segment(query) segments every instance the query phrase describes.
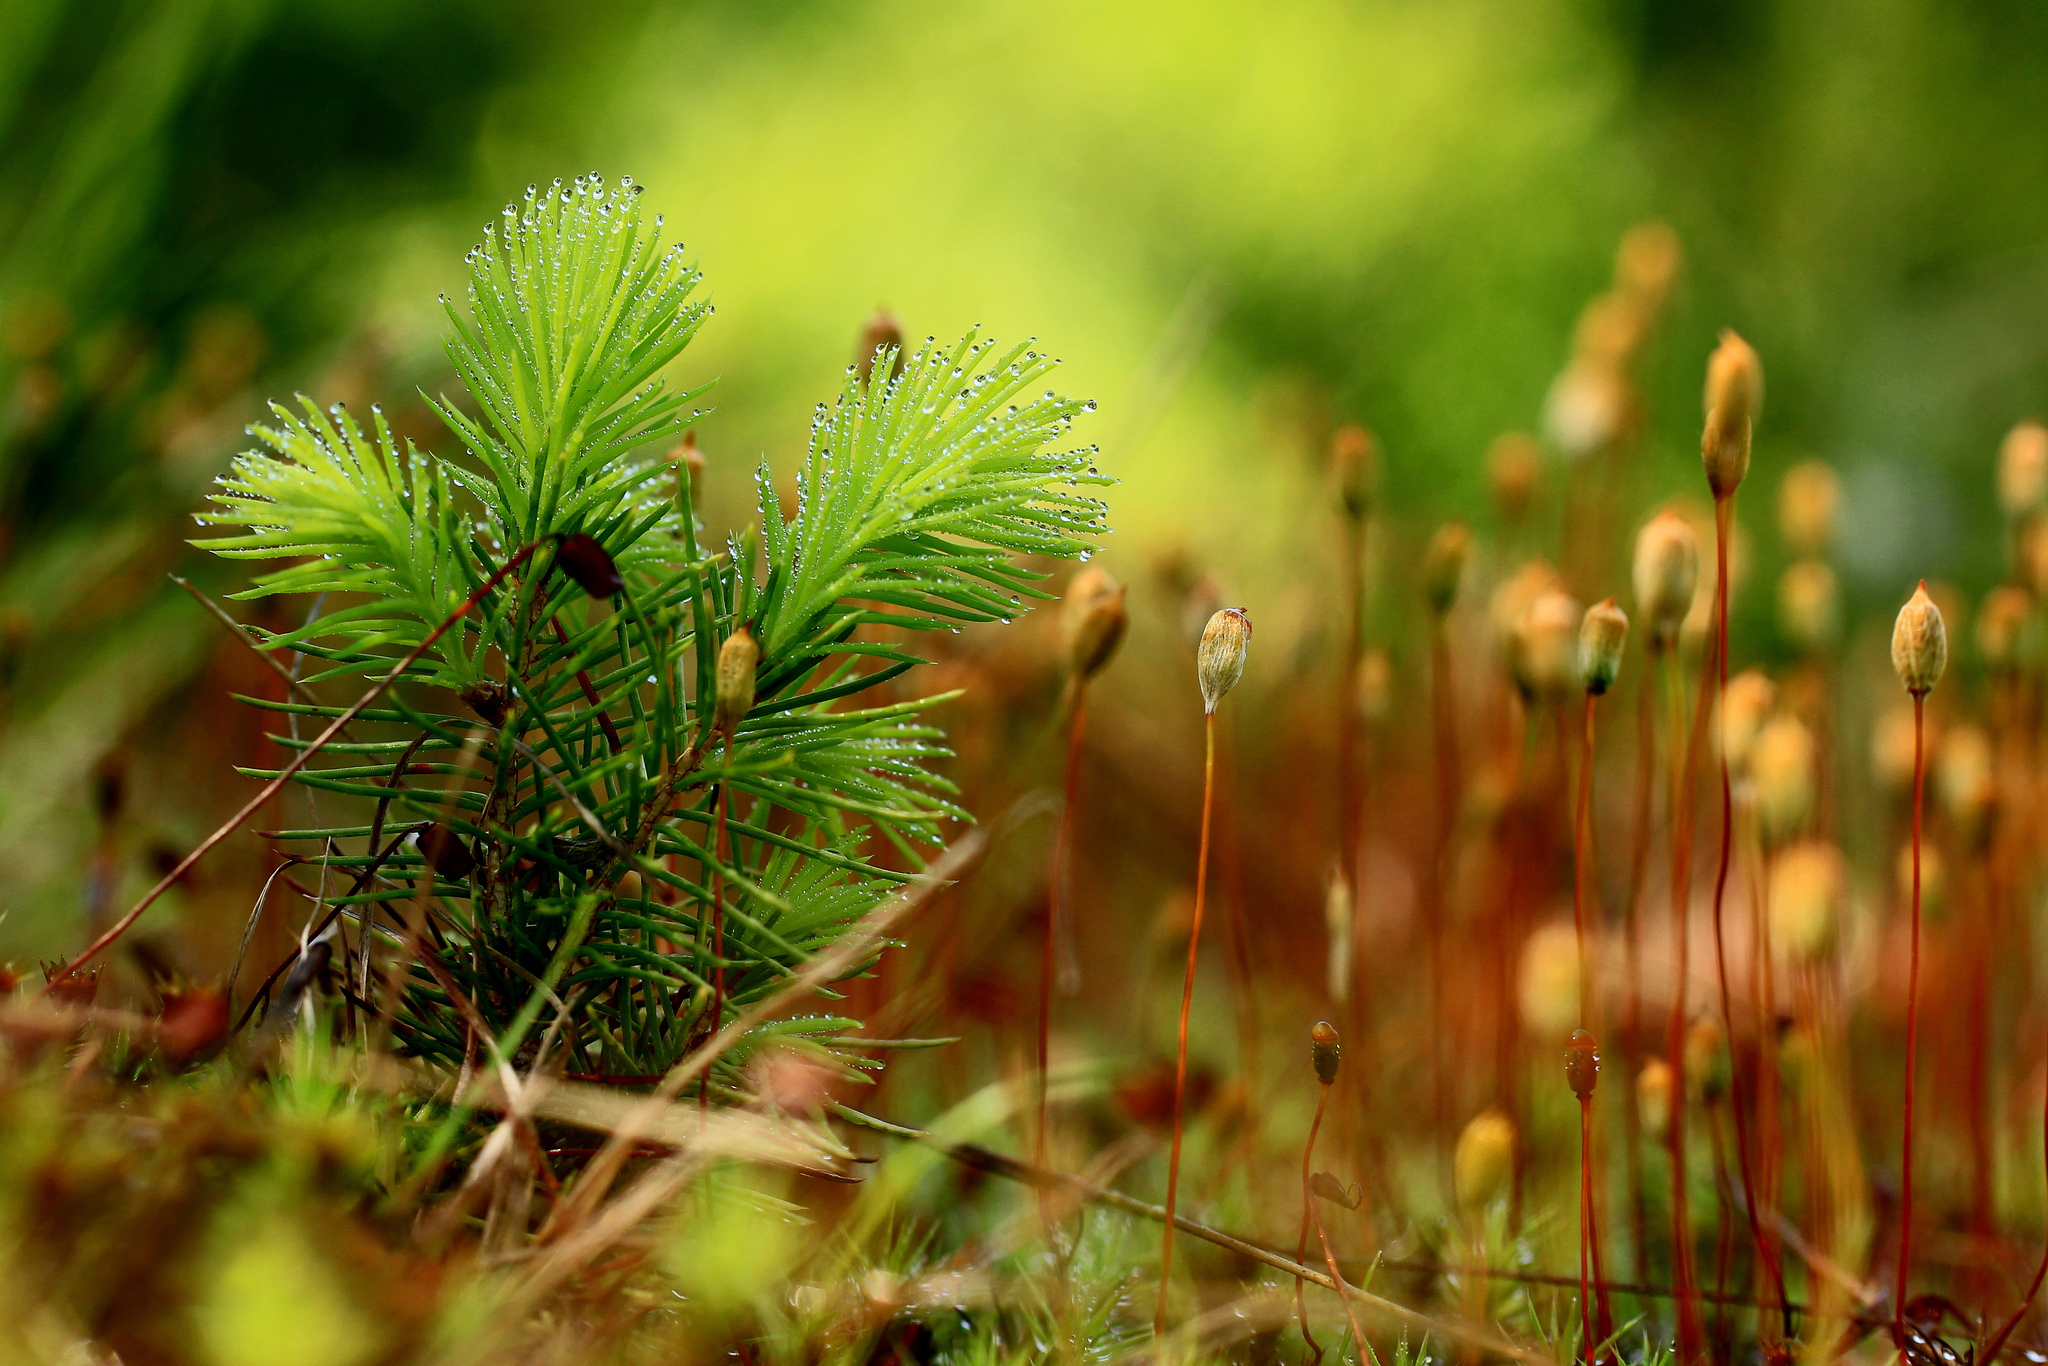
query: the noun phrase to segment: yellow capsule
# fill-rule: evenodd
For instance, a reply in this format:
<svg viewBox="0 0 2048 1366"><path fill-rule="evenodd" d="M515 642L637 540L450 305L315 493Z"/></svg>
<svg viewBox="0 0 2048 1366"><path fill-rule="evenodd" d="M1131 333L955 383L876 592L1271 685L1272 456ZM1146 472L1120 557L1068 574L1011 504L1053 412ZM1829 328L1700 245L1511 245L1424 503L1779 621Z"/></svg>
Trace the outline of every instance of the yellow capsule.
<svg viewBox="0 0 2048 1366"><path fill-rule="evenodd" d="M1947 659L1946 630L1942 615L1922 580L1896 619L1891 648L1893 667L1902 684L1909 693L1923 696L1934 688L1945 670Z"/></svg>
<svg viewBox="0 0 2048 1366"><path fill-rule="evenodd" d="M1748 766L1756 740L1775 703L1776 687L1760 669L1746 669L1729 680L1723 693L1717 730L1722 753L1731 770L1744 770Z"/></svg>
<svg viewBox="0 0 2048 1366"><path fill-rule="evenodd" d="M1128 628L1127 589L1098 567L1088 566L1075 575L1063 602L1070 671L1084 683L1102 670L1113 658Z"/></svg>
<svg viewBox="0 0 2048 1366"><path fill-rule="evenodd" d="M1824 556L1832 546L1840 497L1840 479L1831 466L1819 461L1804 461L1787 470L1778 489L1778 523L1781 536L1790 552L1797 557L1806 558Z"/></svg>
<svg viewBox="0 0 2048 1366"><path fill-rule="evenodd" d="M1812 963L1825 958L1835 945L1845 884L1844 862L1840 850L1826 841L1806 840L1787 846L1773 861L1769 879L1769 923L1774 941L1793 959Z"/></svg>
<svg viewBox="0 0 2048 1366"><path fill-rule="evenodd" d="M1702 458L1709 486L1717 500L1732 495L1746 476L1750 462L1752 427L1761 407L1762 379L1760 363L1754 349L1732 330L1723 330L1718 347L1709 358L1705 394L1706 421L1702 438Z"/></svg>
<svg viewBox="0 0 2048 1366"><path fill-rule="evenodd" d="M1628 617L1610 596L1586 612L1581 623L1579 643L1579 665L1586 692L1598 696L1609 690L1618 676L1629 626Z"/></svg>
<svg viewBox="0 0 2048 1366"><path fill-rule="evenodd" d="M1425 601L1433 614L1440 617L1448 611L1456 600L1469 552L1471 537L1470 529L1458 522L1449 522L1439 527L1432 536L1424 553L1421 575Z"/></svg>
<svg viewBox="0 0 2048 1366"><path fill-rule="evenodd" d="M2016 425L2001 443L1997 469L1997 487L2001 508L2009 518L2016 520L2040 508L2048 497L2048 429L2030 418Z"/></svg>
<svg viewBox="0 0 2048 1366"><path fill-rule="evenodd" d="M1333 473L1337 481L1340 502L1345 513L1354 520L1361 520L1369 514L1378 481L1379 452L1375 438L1359 424L1346 424L1333 435L1330 454Z"/></svg>
<svg viewBox="0 0 2048 1366"><path fill-rule="evenodd" d="M1531 696L1555 699L1574 693L1580 683L1578 637L1584 612L1577 600L1561 588L1553 587L1535 596L1523 611L1513 638L1512 669L1516 682Z"/></svg>
<svg viewBox="0 0 2048 1366"><path fill-rule="evenodd" d="M1541 477L1543 452L1533 438L1524 433L1512 432L1496 438L1490 445L1486 459L1489 487L1503 521L1511 526L1518 523L1527 515Z"/></svg>
<svg viewBox="0 0 2048 1366"><path fill-rule="evenodd" d="M715 722L720 731L730 735L751 709L755 699L757 670L760 654L756 640L746 626L741 626L728 637L720 649L716 667L716 702Z"/></svg>
<svg viewBox="0 0 2048 1366"><path fill-rule="evenodd" d="M1633 587L1638 610L1653 641L1662 648L1671 645L1694 602L1699 578L1699 538L1690 524L1677 512L1667 508L1647 522L1638 534L1632 569Z"/></svg>
<svg viewBox="0 0 2048 1366"><path fill-rule="evenodd" d="M1718 1019L1711 1015L1702 1015L1689 1028L1685 1042L1685 1057L1688 1077L1703 1099L1714 1101L1725 1093L1731 1077L1731 1062L1728 1055L1726 1033Z"/></svg>
<svg viewBox="0 0 2048 1366"><path fill-rule="evenodd" d="M1986 596L1975 623L1978 651L1987 668L1996 673L2008 673L2022 666L2032 653L2034 626L2034 600L2027 590L2007 583L1995 588Z"/></svg>
<svg viewBox="0 0 2048 1366"><path fill-rule="evenodd" d="M1490 1108L1475 1117L1463 1128L1455 1147L1453 1163L1454 1189L1460 1209L1471 1219L1507 1194L1512 1179L1517 1135L1514 1124L1498 1110Z"/></svg>
<svg viewBox="0 0 2048 1366"><path fill-rule="evenodd" d="M1643 1066L1636 1079L1636 1104L1644 1133L1653 1139L1661 1138L1667 1129L1670 1117L1673 1075L1670 1065L1661 1059L1652 1059Z"/></svg>
<svg viewBox="0 0 2048 1366"><path fill-rule="evenodd" d="M1812 815L1816 799L1817 745L1811 730L1795 716L1780 713L1761 728L1747 758L1758 819L1767 838L1780 840L1804 827Z"/></svg>
<svg viewBox="0 0 2048 1366"><path fill-rule="evenodd" d="M1804 654L1820 654L1832 649L1839 639L1841 622L1839 590L1835 574L1825 562L1815 559L1797 561L1786 569L1780 579L1778 594L1778 613L1780 629L1790 643Z"/></svg>
<svg viewBox="0 0 2048 1366"><path fill-rule="evenodd" d="M1245 609L1232 607L1219 610L1209 620L1198 647L1198 679L1205 705L1205 713L1213 714L1221 700L1240 681L1245 663L1252 627Z"/></svg>

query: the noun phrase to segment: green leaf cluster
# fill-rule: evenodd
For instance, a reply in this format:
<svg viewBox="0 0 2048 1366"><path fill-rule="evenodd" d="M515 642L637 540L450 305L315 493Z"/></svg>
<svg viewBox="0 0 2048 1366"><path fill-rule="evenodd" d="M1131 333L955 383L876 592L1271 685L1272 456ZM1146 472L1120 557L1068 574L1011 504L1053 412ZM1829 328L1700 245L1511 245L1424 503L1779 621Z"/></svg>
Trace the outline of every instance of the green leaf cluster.
<svg viewBox="0 0 2048 1366"><path fill-rule="evenodd" d="M328 662L308 683L380 675L480 594L391 692L296 780L350 800L355 821L286 832L319 853L322 917L336 926L350 1001L367 1022L392 998L394 1031L408 1049L456 1065L488 1046L527 1060L546 1034L570 1071L611 1078L656 1076L915 873L946 821L966 818L934 763L948 754L926 698L886 702L862 696L918 664L907 633L1011 618L1043 594L1017 557L1085 557L1105 528L1091 449L1061 448L1084 403L1041 388L1054 363L1030 345L1003 348L975 336L879 358L868 382L852 367L835 402L820 407L788 520L763 464L759 523L706 550L687 463L669 448L695 417L702 388L674 388L664 376L711 310L693 298L700 276L641 214L638 186L588 177L526 193L470 252L466 308L450 304L448 353L463 392L430 400L454 440L446 454L398 441L378 411L366 430L346 411L277 405L200 520L224 533L199 542L220 554L274 562L244 595L319 594L307 625L262 640ZM715 663L727 638L747 624L762 648L753 705L728 735L714 727ZM750 1049L770 1037L858 1066L834 1045L853 1020L780 1021L722 1062L706 1085L729 1092ZM618 566L625 589L601 602L556 570L563 537L593 536ZM251 703L284 714L334 718L344 708L317 695Z"/></svg>

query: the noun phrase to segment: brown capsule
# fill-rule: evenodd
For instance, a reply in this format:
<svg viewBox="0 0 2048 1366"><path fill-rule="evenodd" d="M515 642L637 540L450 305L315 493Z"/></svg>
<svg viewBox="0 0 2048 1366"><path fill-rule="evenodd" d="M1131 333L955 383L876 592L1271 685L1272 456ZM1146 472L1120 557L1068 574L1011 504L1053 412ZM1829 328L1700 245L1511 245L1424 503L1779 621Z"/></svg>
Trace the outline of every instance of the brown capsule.
<svg viewBox="0 0 2048 1366"><path fill-rule="evenodd" d="M467 879L477 866L473 852L465 841L445 824L436 823L418 836L418 845L424 861L439 876L458 882Z"/></svg>
<svg viewBox="0 0 2048 1366"><path fill-rule="evenodd" d="M163 1008L157 1031L158 1043L166 1059L175 1065L181 1065L218 1045L226 1036L229 1024L229 1006L225 993L213 988L201 987L182 991L166 990L163 994Z"/></svg>
<svg viewBox="0 0 2048 1366"><path fill-rule="evenodd" d="M706 468L706 460L699 447L696 431L692 429L685 432L682 441L670 450L668 458L680 477L687 480L686 487L694 500L701 488Z"/></svg>
<svg viewBox="0 0 2048 1366"><path fill-rule="evenodd" d="M1099 567L1089 566L1077 573L1069 587L1064 604L1064 624L1066 631L1070 672L1082 682L1090 680L1111 662L1128 628L1127 589Z"/></svg>
<svg viewBox="0 0 2048 1366"><path fill-rule="evenodd" d="M65 972L63 963L43 963L43 970L47 984L45 995L60 1004L80 1007L92 1005L97 996L101 972L101 967L75 968Z"/></svg>
<svg viewBox="0 0 2048 1366"><path fill-rule="evenodd" d="M715 724L721 732L730 735L754 705L760 652L757 642L744 624L727 638L720 650L716 667L716 701Z"/></svg>
<svg viewBox="0 0 2048 1366"><path fill-rule="evenodd" d="M1600 1068L1600 1059L1597 1041L1590 1031L1580 1027L1574 1031L1568 1040L1565 1059L1565 1073L1568 1084L1573 1093L1582 1099L1590 1098L1595 1089Z"/></svg>
<svg viewBox="0 0 2048 1366"><path fill-rule="evenodd" d="M1458 522L1449 522L1439 527L1432 536L1425 551L1421 576L1425 601L1433 614L1440 617L1450 610L1457 597L1470 549L1471 535L1470 529Z"/></svg>
<svg viewBox="0 0 2048 1366"><path fill-rule="evenodd" d="M1221 700L1241 680L1252 630L1246 609L1232 607L1219 610L1210 618L1198 647L1198 678L1207 714L1213 714Z"/></svg>
<svg viewBox="0 0 2048 1366"><path fill-rule="evenodd" d="M1706 420L1702 438L1702 458L1709 486L1716 499L1732 496L1746 475L1750 462L1752 429L1761 405L1762 383L1760 363L1753 348L1732 330L1723 330L1719 344L1709 359L1705 395Z"/></svg>
<svg viewBox="0 0 2048 1366"><path fill-rule="evenodd" d="M901 375L905 366L904 337L900 321L888 309L880 309L865 324L857 349L856 363L861 384L865 386L869 383L879 350L887 348L894 354L888 379L893 380Z"/></svg>
<svg viewBox="0 0 2048 1366"><path fill-rule="evenodd" d="M457 696L481 719L494 728L502 726L508 713L508 698L504 688L491 680L481 680L464 686Z"/></svg>
<svg viewBox="0 0 2048 1366"><path fill-rule="evenodd" d="M582 532L561 537L557 548L557 563L588 595L598 598L608 598L624 590L624 581L611 554L594 538Z"/></svg>
<svg viewBox="0 0 2048 1366"><path fill-rule="evenodd" d="M1935 687L1945 670L1947 655L1946 631L1943 617L1922 580L1897 617L1891 647L1892 661L1896 673L1907 692L1923 696Z"/></svg>
<svg viewBox="0 0 2048 1366"><path fill-rule="evenodd" d="M1347 516L1359 521L1369 514L1378 481L1379 452L1375 438L1359 424L1348 424L1336 430L1331 443L1331 464L1338 486L1340 502Z"/></svg>
<svg viewBox="0 0 2048 1366"><path fill-rule="evenodd" d="M1341 1052L1340 1042L1335 1028L1327 1022L1317 1022L1311 1030L1312 1062L1319 1082L1326 1086L1333 1084L1338 1074Z"/></svg>

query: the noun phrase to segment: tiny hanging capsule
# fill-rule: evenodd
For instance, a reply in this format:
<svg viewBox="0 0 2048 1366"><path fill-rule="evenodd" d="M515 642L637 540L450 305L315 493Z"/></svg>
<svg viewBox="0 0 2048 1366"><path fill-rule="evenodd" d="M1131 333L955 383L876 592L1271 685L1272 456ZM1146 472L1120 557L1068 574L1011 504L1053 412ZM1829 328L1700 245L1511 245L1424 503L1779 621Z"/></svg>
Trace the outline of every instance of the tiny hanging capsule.
<svg viewBox="0 0 2048 1366"><path fill-rule="evenodd" d="M614 559L596 539L583 532L561 537L557 551L557 564L591 597L608 598L621 592L625 585Z"/></svg>

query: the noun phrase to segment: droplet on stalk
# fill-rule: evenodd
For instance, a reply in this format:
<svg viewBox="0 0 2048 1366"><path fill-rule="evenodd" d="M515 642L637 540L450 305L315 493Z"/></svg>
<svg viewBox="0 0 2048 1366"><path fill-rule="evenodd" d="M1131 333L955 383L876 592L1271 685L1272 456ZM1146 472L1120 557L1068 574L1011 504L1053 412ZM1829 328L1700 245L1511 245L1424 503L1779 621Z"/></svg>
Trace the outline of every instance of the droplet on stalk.
<svg viewBox="0 0 2048 1366"><path fill-rule="evenodd" d="M1568 1085L1574 1095L1582 1099L1589 1098L1596 1088L1601 1061L1596 1037L1587 1029L1580 1028L1573 1031L1568 1041L1565 1054L1565 1074Z"/></svg>

